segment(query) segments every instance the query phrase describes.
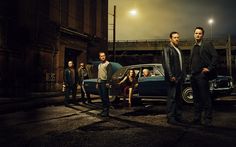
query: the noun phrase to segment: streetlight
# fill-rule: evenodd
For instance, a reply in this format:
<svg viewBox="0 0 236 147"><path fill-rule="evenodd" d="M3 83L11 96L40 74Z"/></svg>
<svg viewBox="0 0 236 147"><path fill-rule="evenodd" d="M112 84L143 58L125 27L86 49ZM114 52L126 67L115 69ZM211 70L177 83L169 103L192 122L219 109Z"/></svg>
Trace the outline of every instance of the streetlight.
<svg viewBox="0 0 236 147"><path fill-rule="evenodd" d="M137 14L137 10L135 9L133 9L129 11L129 14L132 16L136 16Z"/></svg>
<svg viewBox="0 0 236 147"><path fill-rule="evenodd" d="M212 18L208 20L208 23L210 26L211 31L210 29L211 32L211 41L212 39L212 26L214 22L214 20Z"/></svg>

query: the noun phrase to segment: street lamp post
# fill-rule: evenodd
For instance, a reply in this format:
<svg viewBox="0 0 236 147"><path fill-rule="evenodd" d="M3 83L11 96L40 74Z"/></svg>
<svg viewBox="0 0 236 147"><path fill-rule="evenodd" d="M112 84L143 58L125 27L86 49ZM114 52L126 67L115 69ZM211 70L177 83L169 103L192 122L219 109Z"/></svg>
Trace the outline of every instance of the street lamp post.
<svg viewBox="0 0 236 147"><path fill-rule="evenodd" d="M209 19L208 22L210 26L211 39L212 41L213 35L212 36L213 31L213 26L214 20L213 19Z"/></svg>

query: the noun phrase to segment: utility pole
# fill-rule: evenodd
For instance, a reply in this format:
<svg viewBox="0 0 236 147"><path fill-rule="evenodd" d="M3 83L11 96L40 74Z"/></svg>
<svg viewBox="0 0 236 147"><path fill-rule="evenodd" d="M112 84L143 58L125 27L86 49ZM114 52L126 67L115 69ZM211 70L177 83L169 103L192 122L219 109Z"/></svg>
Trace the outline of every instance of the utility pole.
<svg viewBox="0 0 236 147"><path fill-rule="evenodd" d="M114 5L113 21L113 60L115 63L116 59L116 5Z"/></svg>
<svg viewBox="0 0 236 147"><path fill-rule="evenodd" d="M232 59L231 52L232 48L231 43L231 37L232 36L228 35L228 44L226 53L227 61L227 68L229 72L229 75L232 76Z"/></svg>

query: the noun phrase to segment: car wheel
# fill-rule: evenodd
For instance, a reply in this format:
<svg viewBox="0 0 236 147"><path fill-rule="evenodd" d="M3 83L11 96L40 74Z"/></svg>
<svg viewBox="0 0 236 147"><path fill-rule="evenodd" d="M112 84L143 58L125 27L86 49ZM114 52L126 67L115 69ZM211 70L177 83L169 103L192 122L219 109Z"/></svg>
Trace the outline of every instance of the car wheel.
<svg viewBox="0 0 236 147"><path fill-rule="evenodd" d="M182 93L182 98L185 103L192 104L193 103L193 99L192 88L188 86L186 87L184 87Z"/></svg>
<svg viewBox="0 0 236 147"><path fill-rule="evenodd" d="M120 98L117 96L109 96L109 99L111 103L119 103L120 102Z"/></svg>
<svg viewBox="0 0 236 147"><path fill-rule="evenodd" d="M143 104L142 102L143 102L141 98L136 97L132 99L132 104L134 105L138 105L139 106Z"/></svg>

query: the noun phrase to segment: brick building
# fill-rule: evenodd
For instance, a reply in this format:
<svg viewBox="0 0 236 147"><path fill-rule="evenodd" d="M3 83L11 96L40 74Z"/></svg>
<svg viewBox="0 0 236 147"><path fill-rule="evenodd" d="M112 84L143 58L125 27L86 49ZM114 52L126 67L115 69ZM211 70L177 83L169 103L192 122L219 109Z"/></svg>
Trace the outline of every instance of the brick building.
<svg viewBox="0 0 236 147"><path fill-rule="evenodd" d="M61 86L63 81L63 72L68 60L73 60L76 67L79 62L85 62L97 59L97 53L101 50L107 50L108 12L108 0L10 0L0 1L0 85L0 95L17 96L26 94L31 92L44 91L54 91L61 90Z"/></svg>

